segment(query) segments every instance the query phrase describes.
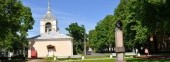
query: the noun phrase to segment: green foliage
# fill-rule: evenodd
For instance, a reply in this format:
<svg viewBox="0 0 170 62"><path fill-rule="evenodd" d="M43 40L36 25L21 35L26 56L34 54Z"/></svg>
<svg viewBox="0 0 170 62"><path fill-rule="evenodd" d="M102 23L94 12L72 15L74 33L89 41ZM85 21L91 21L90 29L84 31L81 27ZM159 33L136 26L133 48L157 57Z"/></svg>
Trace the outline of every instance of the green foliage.
<svg viewBox="0 0 170 62"><path fill-rule="evenodd" d="M121 20L123 24L124 39L126 50L130 50L135 47L139 47L141 46L145 47L147 46L146 44L148 40L149 40L151 36L161 36L162 40L169 32L170 34L170 26L167 25L170 24L170 1L168 0L120 0L120 4L118 6L115 10L114 15L111 16L109 17L114 19L108 19L108 16L98 23L95 29L90 31L89 36L90 43L93 48L95 49L96 48L97 50L106 49L106 47L110 47L107 45L108 41L110 45L112 43L114 46L114 43L109 41L113 40L112 41L114 40L114 33L113 29L115 29L114 25L116 20ZM112 28L107 28L110 26ZM111 38L108 37L111 36Z"/></svg>
<svg viewBox="0 0 170 62"><path fill-rule="evenodd" d="M72 38L73 36L73 45L74 49L73 47L74 54L81 53L82 53L83 49L84 42L83 44L84 39L84 35L87 35L85 33L85 29L83 25L81 26L80 26L76 23L71 23L68 28L65 29L69 32L69 34Z"/></svg>
<svg viewBox="0 0 170 62"><path fill-rule="evenodd" d="M110 15L106 16L103 20L99 22L95 28L95 30L91 30L89 33L89 39L90 47L91 47L97 51L95 52L107 52L105 51L109 52L109 48L113 47L114 45L114 25L115 27L114 22L115 24L114 20L115 22L113 15ZM103 50L106 49L108 50Z"/></svg>
<svg viewBox="0 0 170 62"><path fill-rule="evenodd" d="M14 49L14 46L20 46L20 47L28 44L27 43L26 40L27 42L26 35L27 37L27 32L30 28L31 30L34 23L34 21L32 17L31 9L29 7L25 7L21 2L22 1L16 0L0 0L0 34L1 32L0 37L0 45L1 49L0 50L2 49L6 50L10 50Z"/></svg>
<svg viewBox="0 0 170 62"><path fill-rule="evenodd" d="M134 47L140 45L147 45L145 44L148 39L149 39L151 35L157 35L161 33L163 33L160 35L164 35L169 32L169 26L166 24L170 24L169 14L169 4L170 4L168 0L127 0L121 0L120 4L119 5L115 11L115 17L119 19L121 19L124 24L125 41L125 46L130 47Z"/></svg>

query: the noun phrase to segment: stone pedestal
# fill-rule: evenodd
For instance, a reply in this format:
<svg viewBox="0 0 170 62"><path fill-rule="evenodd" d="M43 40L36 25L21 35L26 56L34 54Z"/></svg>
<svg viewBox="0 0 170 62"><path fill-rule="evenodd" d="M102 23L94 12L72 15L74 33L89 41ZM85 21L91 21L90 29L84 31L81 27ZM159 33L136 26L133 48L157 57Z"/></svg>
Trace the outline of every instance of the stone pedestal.
<svg viewBox="0 0 170 62"><path fill-rule="evenodd" d="M86 57L82 56L82 60L86 59L84 58Z"/></svg>
<svg viewBox="0 0 170 62"><path fill-rule="evenodd" d="M124 59L124 54L125 50L123 40L123 31L120 29L116 27L115 34L115 44L116 48L115 46L116 58L116 62L126 62Z"/></svg>

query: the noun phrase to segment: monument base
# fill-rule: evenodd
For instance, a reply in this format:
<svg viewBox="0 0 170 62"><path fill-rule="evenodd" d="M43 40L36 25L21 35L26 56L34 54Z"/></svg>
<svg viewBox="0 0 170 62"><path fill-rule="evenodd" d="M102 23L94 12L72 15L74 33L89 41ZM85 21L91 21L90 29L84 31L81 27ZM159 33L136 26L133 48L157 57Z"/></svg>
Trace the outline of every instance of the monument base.
<svg viewBox="0 0 170 62"><path fill-rule="evenodd" d="M126 62L124 59L124 53L122 52L120 53L116 53L117 58L116 56L116 62Z"/></svg>
<svg viewBox="0 0 170 62"><path fill-rule="evenodd" d="M124 60L116 60L116 62L127 62Z"/></svg>

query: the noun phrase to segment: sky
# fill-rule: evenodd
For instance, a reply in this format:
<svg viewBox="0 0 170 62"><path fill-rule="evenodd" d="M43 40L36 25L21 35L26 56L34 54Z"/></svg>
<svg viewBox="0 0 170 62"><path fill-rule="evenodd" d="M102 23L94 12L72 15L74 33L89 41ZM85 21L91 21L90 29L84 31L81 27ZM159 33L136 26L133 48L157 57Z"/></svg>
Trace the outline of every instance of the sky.
<svg viewBox="0 0 170 62"><path fill-rule="evenodd" d="M113 15L114 13L115 8L117 7L120 2L120 0L50 0L50 5L52 13L57 19L58 23L58 25L60 33L67 34L69 33L64 29L66 28L72 23L78 22L77 23L80 25L84 25L86 30L86 32L87 34L89 30L95 29L95 27L100 20L105 19L103 18L107 15ZM35 22L33 28L33 29L28 31L28 37L32 37L40 34L40 19L46 14L48 5L48 0L22 0L23 4L26 6L31 8L33 19L34 17Z"/></svg>

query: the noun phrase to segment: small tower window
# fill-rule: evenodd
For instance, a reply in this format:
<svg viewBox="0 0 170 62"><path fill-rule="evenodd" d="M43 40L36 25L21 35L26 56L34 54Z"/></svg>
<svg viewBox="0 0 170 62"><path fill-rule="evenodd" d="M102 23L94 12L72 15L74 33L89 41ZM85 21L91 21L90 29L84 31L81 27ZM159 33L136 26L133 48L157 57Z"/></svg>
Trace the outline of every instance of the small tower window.
<svg viewBox="0 0 170 62"><path fill-rule="evenodd" d="M51 23L49 22L48 21L45 25L45 31L46 33L51 31L52 29Z"/></svg>

